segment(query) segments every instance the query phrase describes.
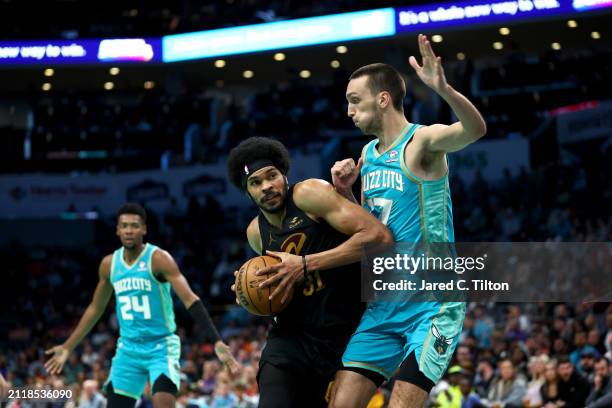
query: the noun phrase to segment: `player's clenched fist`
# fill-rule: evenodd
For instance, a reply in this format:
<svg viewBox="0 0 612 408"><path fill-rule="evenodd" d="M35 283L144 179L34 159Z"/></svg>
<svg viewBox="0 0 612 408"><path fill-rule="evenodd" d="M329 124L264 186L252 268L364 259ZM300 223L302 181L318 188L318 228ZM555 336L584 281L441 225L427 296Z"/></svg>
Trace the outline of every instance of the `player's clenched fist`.
<svg viewBox="0 0 612 408"><path fill-rule="evenodd" d="M335 162L335 163L331 170L332 182L338 191L346 191L350 190L352 186L360 175L361 168L363 164L361 156L355 165L354 159L350 158L340 161Z"/></svg>

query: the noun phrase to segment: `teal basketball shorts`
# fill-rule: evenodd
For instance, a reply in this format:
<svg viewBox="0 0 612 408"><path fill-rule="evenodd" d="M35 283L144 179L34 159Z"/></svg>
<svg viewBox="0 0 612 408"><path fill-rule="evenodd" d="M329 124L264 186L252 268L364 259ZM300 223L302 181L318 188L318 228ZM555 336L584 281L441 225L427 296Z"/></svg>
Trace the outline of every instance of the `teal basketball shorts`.
<svg viewBox="0 0 612 408"><path fill-rule="evenodd" d="M112 360L110 375L105 384L105 388L111 381L115 393L137 399L142 395L148 379L152 387L161 374L165 374L180 390L180 338L173 334L165 337L144 340L119 338L115 355Z"/></svg>
<svg viewBox="0 0 612 408"><path fill-rule="evenodd" d="M386 379L390 379L405 359L413 352L417 360L419 370L435 384L440 380L450 362L460 334L465 316L466 303L460 302L371 302L365 312L356 331L352 336L342 358L343 367L355 367L376 372Z"/></svg>

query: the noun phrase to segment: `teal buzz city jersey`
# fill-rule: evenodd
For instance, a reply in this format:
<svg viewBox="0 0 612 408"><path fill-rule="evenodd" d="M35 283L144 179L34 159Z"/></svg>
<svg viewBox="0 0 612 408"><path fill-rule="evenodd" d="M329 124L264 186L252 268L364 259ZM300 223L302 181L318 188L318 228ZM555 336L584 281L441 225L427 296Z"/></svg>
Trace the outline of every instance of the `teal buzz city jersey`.
<svg viewBox="0 0 612 408"><path fill-rule="evenodd" d="M360 323L346 348L342 361L344 367L355 367L376 372L388 380L412 354L419 370L434 383L438 382L446 371L458 341L465 315L465 302L411 301L399 290L393 300L375 300L369 303ZM365 145L362 155L364 159L361 171L364 207L386 225L393 234L395 242L427 244L431 243L454 242L454 234L452 222L452 208L449 188L448 175L432 181L420 179L408 170L404 160L405 149L419 125L412 125L406 127L393 145L381 155L376 149L377 139ZM440 339L446 339L441 346Z"/></svg>
<svg viewBox="0 0 612 408"><path fill-rule="evenodd" d="M116 304L116 312L120 328L120 336L125 339L143 339L163 337L174 333L176 329L170 283L158 281L153 275L152 268L152 255L159 247L147 243L139 256L131 266L124 261L124 247L120 248L113 253L111 271L111 282L114 288Z"/></svg>
<svg viewBox="0 0 612 408"><path fill-rule="evenodd" d="M397 141L381 155L376 148L378 139L373 140L364 147L364 160L361 172L364 207L390 229L396 242L454 242L454 233L452 221L452 206L449 186L448 175L433 181L420 179L409 171L404 161L404 151L419 125L414 124L404 129Z"/></svg>

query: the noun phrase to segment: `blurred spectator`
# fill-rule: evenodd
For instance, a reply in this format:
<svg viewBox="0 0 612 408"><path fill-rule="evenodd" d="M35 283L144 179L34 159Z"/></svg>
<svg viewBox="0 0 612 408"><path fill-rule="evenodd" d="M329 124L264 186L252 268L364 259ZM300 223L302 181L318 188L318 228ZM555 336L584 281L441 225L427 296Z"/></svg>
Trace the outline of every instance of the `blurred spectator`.
<svg viewBox="0 0 612 408"><path fill-rule="evenodd" d="M220 370L220 365L218 361L214 360L210 360L205 362L204 361L202 377L200 383L200 391L205 395L212 395L216 387L217 374Z"/></svg>
<svg viewBox="0 0 612 408"><path fill-rule="evenodd" d="M600 357L595 364L595 369L594 382L591 393L589 395L586 401L587 408L601 408L612 407L612 386L610 362L605 357Z"/></svg>
<svg viewBox="0 0 612 408"><path fill-rule="evenodd" d="M562 356L558 360L559 390L559 400L564 403L563 408L575 408L584 407L584 404L589 394L589 385L586 379L583 377L576 371L574 366L566 356Z"/></svg>
<svg viewBox="0 0 612 408"><path fill-rule="evenodd" d="M538 356L533 356L529 361L528 368L530 379L528 384L526 393L523 399L523 402L526 407L538 407L542 405L542 400L540 391L545 381L545 369L549 359L547 355L542 355Z"/></svg>
<svg viewBox="0 0 612 408"><path fill-rule="evenodd" d="M498 406L511 408L516 407L522 407L523 398L526 392L526 386L524 378L516 372L515 368L511 360L506 359L499 362L499 376L492 384L488 394L489 403L493 406Z"/></svg>
<svg viewBox="0 0 612 408"><path fill-rule="evenodd" d="M580 363L580 359L583 353L592 353L594 356L597 351L593 346L587 344L587 334L583 331L579 331L574 336L574 344L575 350L571 353L569 357L570 361L574 366L578 366Z"/></svg>
<svg viewBox="0 0 612 408"><path fill-rule="evenodd" d="M482 359L478 364L474 383L478 394L482 396L488 395L488 391L490 388L495 376L495 371L494 364L491 360L487 359Z"/></svg>
<svg viewBox="0 0 612 408"><path fill-rule="evenodd" d="M255 396L248 394L248 386L243 382L241 381L236 384L234 389L234 393L236 400L233 404L233 408L256 408L258 405L259 398Z"/></svg>
<svg viewBox="0 0 612 408"><path fill-rule="evenodd" d="M486 310L484 305L478 304L474 310L474 334L478 341L481 346L485 348L489 347L490 343L490 337L493 331L494 323L491 317L486 314Z"/></svg>
<svg viewBox="0 0 612 408"><path fill-rule="evenodd" d="M473 388L472 383L469 376L462 376L459 383L459 387L462 393L461 408L479 408L483 406L481 402L480 398Z"/></svg>
<svg viewBox="0 0 612 408"><path fill-rule="evenodd" d="M463 369L459 366L453 366L448 369L448 387L442 390L439 390L434 402L434 406L438 408L461 408L461 406L463 395L459 385L462 375Z"/></svg>
<svg viewBox="0 0 612 408"><path fill-rule="evenodd" d="M83 384L83 388L78 408L105 408L107 404L107 400L99 391L98 386L98 382L94 380L86 380Z"/></svg>
<svg viewBox="0 0 612 408"><path fill-rule="evenodd" d="M585 378L589 383L593 383L595 359L600 355L596 355L592 351L586 350L581 353L580 361L577 369L578 373L585 377Z"/></svg>
<svg viewBox="0 0 612 408"><path fill-rule="evenodd" d="M559 398L559 381L557 371L557 364L555 360L548 362L545 366L544 379L544 383L540 390L542 402L546 408L551 404L554 404Z"/></svg>
<svg viewBox="0 0 612 408"><path fill-rule="evenodd" d="M223 381L218 381L217 385L213 394L213 398L210 407L213 408L233 408L238 401L238 399L235 394L231 392L230 383Z"/></svg>

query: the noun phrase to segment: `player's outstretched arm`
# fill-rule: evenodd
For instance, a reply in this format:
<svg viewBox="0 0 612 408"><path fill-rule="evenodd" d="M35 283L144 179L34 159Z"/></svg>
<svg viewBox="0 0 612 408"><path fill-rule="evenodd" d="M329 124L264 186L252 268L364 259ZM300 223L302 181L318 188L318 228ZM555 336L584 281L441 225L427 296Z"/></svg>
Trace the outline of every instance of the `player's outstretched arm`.
<svg viewBox="0 0 612 408"><path fill-rule="evenodd" d="M57 374L61 372L63 366L69 355L95 325L104 312L112 294L113 290L110 280L110 271L112 256L108 255L102 261L99 267L99 281L96 288L91 302L86 309L75 329L64 344L53 347L45 352L53 355L45 364L46 371L50 374Z"/></svg>
<svg viewBox="0 0 612 408"><path fill-rule="evenodd" d="M425 149L432 152L451 152L460 150L485 135L486 131L486 123L477 109L466 97L454 89L447 83L442 65L441 58L436 56L426 36L420 34L417 38L423 65L419 65L414 56L410 57L409 61L416 73L423 82L441 96L450 106L459 121L449 126L440 124L426 127L419 131L419 136L425 143Z"/></svg>
<svg viewBox="0 0 612 408"><path fill-rule="evenodd" d="M281 279L271 298L283 294L282 301L287 299L291 286L302 279L304 275L304 261L307 270L323 270L337 267L357 262L361 259L361 250L363 245L378 243L393 243L393 237L389 230L366 210L358 205L345 199L327 182L317 179L310 179L297 184L294 188L293 199L297 207L308 214L326 221L330 226L349 237L346 241L334 248L321 252L307 255L303 257L283 252L276 252L268 251L268 253L281 259L281 263L259 270L256 275L261 275L272 272L277 272L274 276L264 281L263 286L267 286Z"/></svg>
<svg viewBox="0 0 612 408"><path fill-rule="evenodd" d="M179 298L183 303L196 323L203 331L208 341L214 344L216 355L223 364L227 366L233 375L239 371L239 365L232 355L227 344L223 342L209 314L200 299L192 290L184 275L180 271L178 266L172 257L168 252L162 250L158 250L154 252L152 260L152 267L155 274L162 277L169 282Z"/></svg>

